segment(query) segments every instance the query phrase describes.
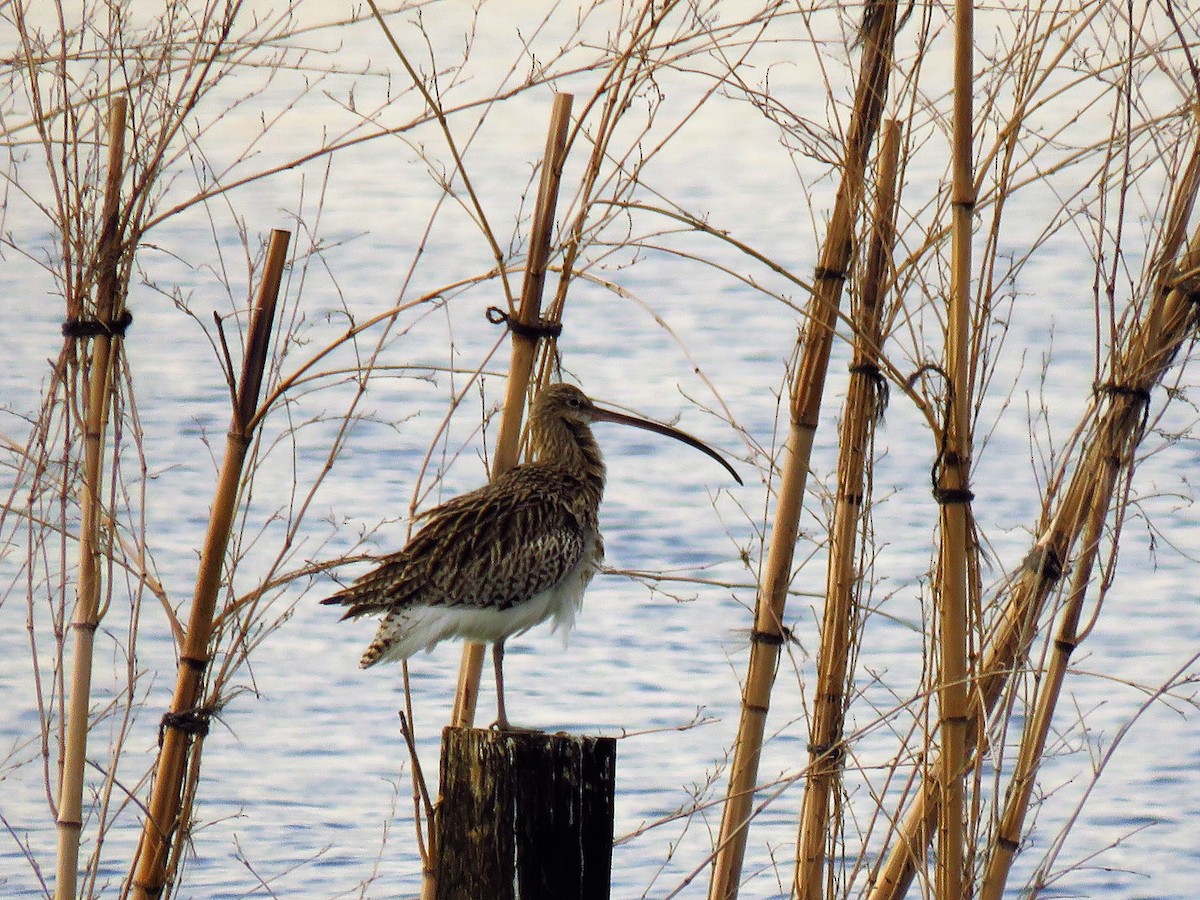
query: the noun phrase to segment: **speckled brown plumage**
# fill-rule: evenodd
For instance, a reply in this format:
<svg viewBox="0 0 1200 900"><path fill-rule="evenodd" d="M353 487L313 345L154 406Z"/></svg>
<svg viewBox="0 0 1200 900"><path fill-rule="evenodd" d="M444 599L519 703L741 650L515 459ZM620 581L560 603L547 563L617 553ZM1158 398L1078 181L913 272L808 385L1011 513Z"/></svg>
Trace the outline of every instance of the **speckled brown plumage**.
<svg viewBox="0 0 1200 900"><path fill-rule="evenodd" d="M453 499L426 514L423 526L402 550L385 558L377 568L321 603L347 606L343 619L381 614L379 630L359 662L364 668L386 660L402 659L451 637L494 644L500 726L506 725L501 672L504 640L548 619L565 631L571 628L585 589L604 558L597 515L605 483L605 465L589 426L592 421L621 422L665 434L702 449L733 471L718 454L682 432L595 406L578 387L555 383L542 391L530 412L531 438L535 461L514 468L483 487Z"/></svg>

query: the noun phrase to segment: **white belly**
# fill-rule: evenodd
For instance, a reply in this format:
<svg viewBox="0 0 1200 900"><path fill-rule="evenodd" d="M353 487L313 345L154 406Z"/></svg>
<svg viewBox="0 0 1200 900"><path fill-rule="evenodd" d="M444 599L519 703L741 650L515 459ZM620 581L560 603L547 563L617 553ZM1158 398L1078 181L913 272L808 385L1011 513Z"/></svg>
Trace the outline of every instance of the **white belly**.
<svg viewBox="0 0 1200 900"><path fill-rule="evenodd" d="M562 630L564 645L581 606L585 590L603 560L603 542L597 535L594 553L588 555L558 584L506 609L466 605L454 606L421 606L389 613L383 620L373 642L362 662L363 667L380 662L406 659L421 649L430 650L444 639L459 638L480 643L495 643L523 633L544 621L552 620L552 631Z"/></svg>

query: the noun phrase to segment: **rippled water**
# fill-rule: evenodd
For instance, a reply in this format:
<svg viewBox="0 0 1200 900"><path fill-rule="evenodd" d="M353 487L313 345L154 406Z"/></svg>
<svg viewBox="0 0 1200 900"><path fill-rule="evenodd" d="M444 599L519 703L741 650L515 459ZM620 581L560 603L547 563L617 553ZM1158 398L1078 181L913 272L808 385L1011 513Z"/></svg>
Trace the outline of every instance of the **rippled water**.
<svg viewBox="0 0 1200 900"><path fill-rule="evenodd" d="M611 567L666 571L732 585L666 583L659 591L615 574L596 578L568 648L543 627L511 643L507 660L510 712L518 723L619 736L617 834L626 835L724 787L724 764L735 733L764 515L763 458L748 446L773 447L776 401L798 325L793 309L696 262L648 250L630 267L628 252L594 273L617 282L635 301L582 281L573 286L561 348L566 372L593 395L678 424L737 457L748 486L732 486L717 466L668 441L598 425L610 472L602 520ZM395 711L403 705L399 667L360 672L355 664L374 624L343 624L318 603L332 581L299 581L273 602L293 613L261 644L206 744L197 831L180 897L357 897L412 896L419 886L419 859L412 835L409 766ZM1146 687L1163 683L1200 648L1192 546L1197 524L1186 478L1197 452L1190 432L1145 461L1133 486L1140 503L1126 528L1118 574L1093 633L1077 653L1042 786L1050 795L1012 882L1022 884L1103 763L1103 774L1061 851L1052 896L1191 898L1200 868L1193 837L1200 801L1200 738L1187 687L1147 705ZM150 479L144 506L157 575L176 604L189 598L228 415L228 393L199 325L230 304L204 266L214 265L206 221L197 216L169 223L140 257L150 279L182 290L194 322L154 291L135 287L128 350ZM1063 232L1021 277L993 397L983 404L975 504L994 560L984 579L998 582L1024 555L1039 506L1026 404L1045 401L1057 449L1084 408L1092 378L1091 268L1074 232ZM324 254L308 270L299 305L309 343L290 356L285 370L345 327L342 299L361 321L395 301L437 193L408 145L384 139L334 157L319 225ZM807 275L830 200L828 178L804 194L772 127L743 106L718 102L692 121L645 173L649 184ZM875 603L859 661L864 698L852 712L858 727L919 689L922 620L937 512L927 487L934 446L911 404L897 397L877 438ZM419 468L461 375L426 380L402 373L377 376L346 449L313 502L296 561L330 559L383 519L371 545L381 551L401 545ZM20 845L51 871L55 837L38 759L23 589L15 585L0 609L0 807L10 834L0 845L0 891L13 898L38 896L37 878ZM264 429L271 440L300 424L295 452L285 443L265 459L246 534L265 529L238 578L241 592L256 584L282 535L271 514L289 508L291 484L309 485L323 462L348 391L329 387L271 415ZM789 614L798 638L781 665L760 775L765 782L799 770L807 755L803 699L810 695L824 570L817 521L808 514ZM9 358L0 372L5 434L23 439L15 414L30 411L58 340L59 303L37 267L11 254L0 267ZM494 111L467 158L501 235L510 233L549 112L549 93L534 91ZM717 806L619 843L614 856L614 898L664 897L704 864L720 819ZM382 363L421 367L476 366L500 336L481 313L500 293L481 290L450 299L384 348ZM774 898L790 880L799 790L787 786L762 813L751 835L743 898ZM147 596L137 658L147 708L136 722L127 773L144 770L174 677L169 630ZM252 233L292 226L298 210L311 227L322 166L316 163L243 190L233 198ZM440 216L406 297L490 266L489 254L465 216L451 206ZM438 733L453 696L460 649L450 644L411 661L421 762L433 777ZM469 397L445 447L463 451L446 474L443 497L481 482L478 395ZM838 405L845 386L844 349L838 348L815 458L811 510L832 481ZM99 638L96 703L120 689L127 610L116 603ZM262 149L270 157L287 155L335 113L311 95ZM794 64L772 68L770 88L797 108L821 109L821 90ZM480 66L511 58L513 31L496 7L486 7ZM372 30L348 32L336 58L343 65L392 65ZM127 827L111 836L101 880L115 896L135 835ZM870 769L905 749L886 727L863 737L857 761ZM215 223L235 287L246 283L238 236L220 210ZM698 407L715 402L694 366L717 388L747 438ZM714 263L748 265L730 248L681 240ZM940 168L912 170L908 189L924 197L937 189ZM387 89L380 77L353 80L360 109ZM664 111L695 100L683 78L667 83ZM285 86L278 84L242 112L250 121ZM15 576L19 546L0 560L6 586ZM485 378L486 405L500 400L502 376ZM1040 198L1029 194L1014 217L1038 215ZM1189 411L1178 409L1163 427L1190 429ZM490 718L493 700L486 675L479 718ZM702 874L680 896L704 897ZM1043 356L1052 353L1043 394L1038 395ZM25 241L36 225L7 221ZM501 373L508 359L504 348L488 368ZM769 273L755 270L760 282L785 290ZM243 90L231 81L213 103ZM301 289L298 264L287 287ZM420 133L440 153L436 132Z"/></svg>

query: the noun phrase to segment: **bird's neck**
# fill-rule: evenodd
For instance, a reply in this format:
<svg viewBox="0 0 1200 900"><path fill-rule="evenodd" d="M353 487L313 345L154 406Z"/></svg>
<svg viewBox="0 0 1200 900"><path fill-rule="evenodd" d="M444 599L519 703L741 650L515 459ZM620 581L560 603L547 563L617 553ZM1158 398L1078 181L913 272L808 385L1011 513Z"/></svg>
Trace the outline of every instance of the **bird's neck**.
<svg viewBox="0 0 1200 900"><path fill-rule="evenodd" d="M585 424L570 424L559 421L550 426L536 428L533 436L536 455L540 462L558 465L568 470L582 481L590 492L594 492L597 503L603 493L605 482L605 467L600 450L589 427Z"/></svg>

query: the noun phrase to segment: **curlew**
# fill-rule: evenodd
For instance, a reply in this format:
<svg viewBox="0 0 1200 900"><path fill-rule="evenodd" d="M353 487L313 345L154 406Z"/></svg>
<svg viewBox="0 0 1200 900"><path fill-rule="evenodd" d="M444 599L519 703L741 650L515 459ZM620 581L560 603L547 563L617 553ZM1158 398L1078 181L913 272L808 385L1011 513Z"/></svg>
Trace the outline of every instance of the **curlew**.
<svg viewBox="0 0 1200 900"><path fill-rule="evenodd" d="M385 557L379 566L322 603L348 607L342 619L382 615L376 636L361 658L360 667L403 659L452 637L492 645L497 697L497 729L510 728L505 709L502 667L505 641L547 620L566 633L572 626L585 589L602 562L604 550L598 524L598 512L605 484L605 463L589 426L595 422L615 422L666 435L701 450L722 464L740 484L741 480L726 460L704 443L674 428L597 406L579 388L560 382L544 389L533 404L529 422L534 461L514 467L483 487L454 498L423 515L425 523L401 551Z"/></svg>

